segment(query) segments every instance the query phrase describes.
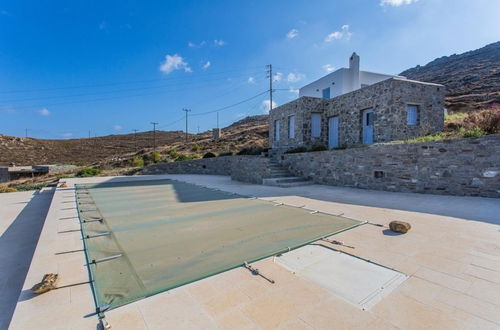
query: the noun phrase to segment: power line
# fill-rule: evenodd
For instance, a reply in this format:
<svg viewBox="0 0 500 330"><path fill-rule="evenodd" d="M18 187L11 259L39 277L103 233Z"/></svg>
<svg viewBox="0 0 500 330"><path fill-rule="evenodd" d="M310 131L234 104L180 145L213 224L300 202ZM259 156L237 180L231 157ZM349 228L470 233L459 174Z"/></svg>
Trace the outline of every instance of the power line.
<svg viewBox="0 0 500 330"><path fill-rule="evenodd" d="M201 80L199 79L193 82L189 81L171 84L166 84L158 86L139 87L114 90L97 92L66 95L54 96L45 96L25 98L12 99L2 100L3 103L23 102L30 101L46 100L55 99L60 99L76 97L89 96L110 94L114 93L129 92L149 90L164 88L172 86L175 87L186 85L188 85L188 88L174 89L170 89L166 92L171 92L187 90L191 89L193 85L198 84L204 84L207 82L223 81L227 80L227 77L220 77L215 79ZM243 75L235 76L237 77L247 76L247 74ZM206 87L213 87L211 85Z"/></svg>
<svg viewBox="0 0 500 330"><path fill-rule="evenodd" d="M21 93L25 93L47 91L66 90L70 89L91 88L122 85L131 84L146 83L162 81L173 81L191 79L197 79L209 76L214 76L234 72L241 72L249 70L253 70L258 68L258 66L253 67L241 68L236 69L216 72L205 73L195 78L191 77L160 78L153 79L124 81L118 82L107 83L97 84L92 84L71 86L67 86L48 88L18 90L0 91L0 94Z"/></svg>
<svg viewBox="0 0 500 330"><path fill-rule="evenodd" d="M268 92L267 90L265 91L248 98L233 104L220 108L204 112L198 113L196 113L190 116L199 116L208 114L225 110L241 104L249 101L255 98Z"/></svg>

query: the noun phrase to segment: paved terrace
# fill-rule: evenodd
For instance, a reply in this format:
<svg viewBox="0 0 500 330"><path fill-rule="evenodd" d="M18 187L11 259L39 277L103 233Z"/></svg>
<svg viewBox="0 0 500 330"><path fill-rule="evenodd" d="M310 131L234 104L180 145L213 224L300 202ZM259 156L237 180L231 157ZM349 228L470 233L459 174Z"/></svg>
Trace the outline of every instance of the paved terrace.
<svg viewBox="0 0 500 330"><path fill-rule="evenodd" d="M260 271L277 282L272 284L242 268L229 271L107 312L105 316L114 329L255 329L285 328L290 329L496 329L500 327L500 200L495 199L396 193L314 185L287 189L238 183L222 176L186 175L163 175L122 178L128 180L171 178L228 191L285 203L372 222L386 226L364 225L334 236L355 249L322 243L397 270L410 276L403 283L369 310L363 311L335 295L321 286L289 271L269 258L254 264ZM11 322L12 329L96 329L97 320L86 268L74 202L73 183L100 182L111 178L68 179L69 187L56 191ZM19 196L22 203L27 196L5 194L0 196L2 229L16 218L7 231L16 223L26 221L31 217L22 215L21 207L14 205L13 196ZM39 296L30 295L29 288L49 272L58 272L61 276L60 288ZM394 235L386 228L391 220L409 221L413 228L407 235ZM16 248L12 240L5 243L3 234L1 253L2 258ZM12 270L4 268L2 263L1 278L10 278ZM18 239L30 238L28 231ZM2 282L3 293L7 284Z"/></svg>

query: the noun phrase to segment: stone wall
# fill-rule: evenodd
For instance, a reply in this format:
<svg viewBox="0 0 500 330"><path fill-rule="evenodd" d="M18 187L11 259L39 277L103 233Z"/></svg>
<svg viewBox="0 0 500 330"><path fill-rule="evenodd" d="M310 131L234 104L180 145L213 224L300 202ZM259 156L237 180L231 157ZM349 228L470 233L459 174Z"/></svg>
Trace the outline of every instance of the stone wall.
<svg viewBox="0 0 500 330"><path fill-rule="evenodd" d="M269 159L265 157L245 155L246 156L228 156L209 158L194 160L155 164L144 167L142 174L200 174L223 175L229 175L233 180L261 184L263 178L268 177L269 173Z"/></svg>
<svg viewBox="0 0 500 330"><path fill-rule="evenodd" d="M0 167L0 183L5 182L11 181L10 180L10 176L8 171L8 167Z"/></svg>
<svg viewBox="0 0 500 330"><path fill-rule="evenodd" d="M316 145L328 146L328 118L339 115L339 145L345 147L350 147L360 145L362 140L362 110L372 109L374 113L374 142L384 142L414 138L420 136L441 131L444 125L444 96L445 88L441 85L396 78L392 78L330 99L303 97L274 109L270 112L269 121L270 132L269 137L269 146L274 149L288 149L300 146L310 147ZM317 138L311 138L311 113L321 113L321 135ZM418 106L419 112L419 125L411 126L407 125L407 108L409 104ZM295 139L288 139L288 119L290 115L295 115ZM280 141L274 141L274 121L280 119Z"/></svg>
<svg viewBox="0 0 500 330"><path fill-rule="evenodd" d="M201 174L224 175L231 175L231 163L236 156L224 156L222 157L206 158L194 160L163 163L159 163L143 167L142 174Z"/></svg>
<svg viewBox="0 0 500 330"><path fill-rule="evenodd" d="M312 179L315 183L370 189L407 192L492 197L500 198L500 135L490 135L485 137L435 142L415 143L395 143L377 144L364 147L347 149L282 155L279 159L292 173Z"/></svg>
<svg viewBox="0 0 500 330"><path fill-rule="evenodd" d="M233 180L252 183L261 184L263 178L268 178L270 175L269 158L257 156L234 156L231 168L231 177Z"/></svg>

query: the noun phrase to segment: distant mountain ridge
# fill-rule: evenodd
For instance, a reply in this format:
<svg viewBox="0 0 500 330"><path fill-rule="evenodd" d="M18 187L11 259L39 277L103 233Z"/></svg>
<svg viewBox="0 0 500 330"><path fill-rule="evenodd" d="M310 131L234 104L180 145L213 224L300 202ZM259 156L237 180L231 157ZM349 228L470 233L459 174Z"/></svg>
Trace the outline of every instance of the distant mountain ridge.
<svg viewBox="0 0 500 330"><path fill-rule="evenodd" d="M479 49L459 54L455 54L438 58L423 66L417 66L399 73L409 79L437 83L445 85L447 89L446 96L448 110L455 111L466 111L489 107L494 103L500 103L500 41L487 45Z"/></svg>

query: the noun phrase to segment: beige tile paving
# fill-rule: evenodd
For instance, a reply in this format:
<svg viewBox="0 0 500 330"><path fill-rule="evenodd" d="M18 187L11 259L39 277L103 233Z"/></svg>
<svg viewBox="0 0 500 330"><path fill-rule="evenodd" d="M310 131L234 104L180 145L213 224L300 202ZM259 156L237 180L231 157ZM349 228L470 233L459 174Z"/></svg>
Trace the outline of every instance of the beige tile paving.
<svg viewBox="0 0 500 330"><path fill-rule="evenodd" d="M268 258L254 264L262 273L276 281L274 285L242 268L236 269L114 309L105 314L113 329L491 329L500 328L500 228L494 214L500 214L500 203L482 199L360 191L335 187L314 186L289 189L240 184L219 176L161 176L176 178L228 191L261 197L331 213L343 213L348 217L365 220L385 226L365 225L332 237L356 248L352 249L324 242L320 243L398 270L412 276L370 310L364 311L337 297L316 284L309 282L285 269ZM56 255L59 252L82 249L78 232L58 233L78 227L78 221L70 218L76 214L65 201L71 200L71 191L56 191L24 288L27 289L46 272L59 270L66 286L86 280L83 252ZM89 315L95 309L89 285L80 284L53 291L38 297L21 296L12 323L14 329L50 328L55 329L96 329L97 317ZM412 223L412 229L407 235L392 235L386 230L390 220L403 220ZM410 205L429 205L427 212L415 212ZM390 209L366 204L366 200L376 203L378 199ZM454 209L460 209L464 218L458 216ZM482 221L472 221L475 213ZM390 202L391 198L398 201L397 205ZM103 178L91 178L95 183Z"/></svg>

